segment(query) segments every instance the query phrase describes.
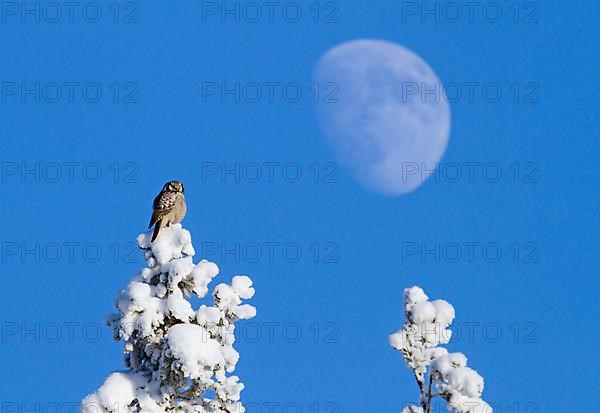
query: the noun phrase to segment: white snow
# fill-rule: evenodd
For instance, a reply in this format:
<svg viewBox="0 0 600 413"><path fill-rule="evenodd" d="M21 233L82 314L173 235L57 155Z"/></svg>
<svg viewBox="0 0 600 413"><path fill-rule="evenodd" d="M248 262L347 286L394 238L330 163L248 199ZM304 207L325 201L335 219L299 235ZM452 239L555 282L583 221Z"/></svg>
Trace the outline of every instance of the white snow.
<svg viewBox="0 0 600 413"><path fill-rule="evenodd" d="M405 289L404 294L405 306L408 310L408 307L421 302L428 300L428 297L420 287L414 286L408 289Z"/></svg>
<svg viewBox="0 0 600 413"><path fill-rule="evenodd" d="M182 369L186 377L197 378L205 374L207 369L213 370L216 366L225 364L222 346L218 341L211 338L207 330L195 324L179 324L169 328L167 336L168 344L172 354L181 365Z"/></svg>
<svg viewBox="0 0 600 413"><path fill-rule="evenodd" d="M144 385L146 380L134 373L126 372L115 372L108 377L97 392L87 397L82 401L81 406L82 411L86 413L107 412L130 412L129 407L134 400L141 394L145 393Z"/></svg>
<svg viewBox="0 0 600 413"><path fill-rule="evenodd" d="M412 405L410 406L406 406L402 411L402 413L424 413L424 411L422 407L414 406L416 405Z"/></svg>
<svg viewBox="0 0 600 413"><path fill-rule="evenodd" d="M255 293L254 287L252 289L253 282L249 277L245 276L234 276L232 282L232 289L238 294L240 298L245 299L249 299L253 297Z"/></svg>
<svg viewBox="0 0 600 413"><path fill-rule="evenodd" d="M455 353L451 353L441 356L436 359L431 363L432 371L440 373L443 378L453 369L461 367L465 367L467 364L467 359L465 355L456 351Z"/></svg>
<svg viewBox="0 0 600 413"><path fill-rule="evenodd" d="M449 409L452 409L459 413L492 413L493 409L484 401L478 398L471 398L467 396L462 395L457 392L453 392L449 399L448 406Z"/></svg>
<svg viewBox="0 0 600 413"><path fill-rule="evenodd" d="M167 306L171 315L177 319L184 322L189 322L195 315L195 313L190 302L183 297L183 293L179 290L177 290L170 295L167 299Z"/></svg>
<svg viewBox="0 0 600 413"><path fill-rule="evenodd" d="M480 397L482 393L484 385L483 378L474 370L468 367L462 367L450 370L445 378L447 381L449 387L461 394L470 397Z"/></svg>
<svg viewBox="0 0 600 413"><path fill-rule="evenodd" d="M405 323L402 329L390 335L389 342L392 347L401 352L409 368L413 370L415 377L421 384L422 391L421 400L422 406L409 406L404 408L403 413L421 413L429 400L425 374L429 373L434 385L432 391L440 394L448 403L448 408L459 413L492 413L491 407L480 398L484 387L484 380L476 371L467 366L467 357L461 353L450 353L444 348L438 345L448 343L452 333L448 328L455 318L455 310L453 306L444 300L429 301L428 297L421 288L415 286L404 291L405 304Z"/></svg>
<svg viewBox="0 0 600 413"><path fill-rule="evenodd" d="M182 228L181 224L174 224L162 230L160 236L151 244L152 231L141 234L137 237L139 247L145 249L150 249L159 264L164 264L174 259L178 259L184 256L194 256L195 252L191 242L191 234L186 230Z"/></svg>
<svg viewBox="0 0 600 413"><path fill-rule="evenodd" d="M244 387L237 376L232 375L239 360L239 354L233 346L235 339L235 322L256 316L256 309L243 301L252 297L255 292L250 278L246 276L235 276L230 284L222 283L214 287L212 297L207 297L209 285L220 271L217 265L206 260L193 264L194 250L189 232L178 224L164 229L155 243L150 243L151 233L138 235L138 244L143 251L147 264L117 296L116 305L118 313L108 316L108 323L113 329L115 338L123 340L128 371L113 373L98 390L84 398L80 411L87 413L121 413L136 412L163 413L167 411L178 411L222 413L241 413L245 410L240 402L240 393ZM189 300L190 296L213 302L202 302L196 310Z"/></svg>
<svg viewBox="0 0 600 413"><path fill-rule="evenodd" d="M424 302L420 302L411 307L409 314L412 322L418 324L429 322L427 323L431 323L434 321L436 314L436 308L431 302L425 301Z"/></svg>
<svg viewBox="0 0 600 413"><path fill-rule="evenodd" d="M208 284L219 274L219 269L217 265L213 263L206 260L202 260L194 269L191 273L194 279L195 286L194 291L200 298L204 297L208 292Z"/></svg>
<svg viewBox="0 0 600 413"><path fill-rule="evenodd" d="M435 300L430 303L435 307L436 314L435 315L435 322L440 324L445 327L451 324L455 317L455 310L453 306L444 300Z"/></svg>

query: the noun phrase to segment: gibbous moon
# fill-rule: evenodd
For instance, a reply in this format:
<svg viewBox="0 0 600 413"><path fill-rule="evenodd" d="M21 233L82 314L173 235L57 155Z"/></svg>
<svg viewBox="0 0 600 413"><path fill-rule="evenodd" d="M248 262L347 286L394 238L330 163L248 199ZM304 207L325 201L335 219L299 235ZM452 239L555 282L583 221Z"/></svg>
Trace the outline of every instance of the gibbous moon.
<svg viewBox="0 0 600 413"><path fill-rule="evenodd" d="M373 40L357 40L338 45L325 53L316 65L315 78L322 92L318 105L319 122L340 163L348 168L361 184L373 191L390 196L397 196L408 193L418 188L435 169L447 147L450 131L450 107L442 92L443 87L438 77L425 61L408 49L390 42Z"/></svg>

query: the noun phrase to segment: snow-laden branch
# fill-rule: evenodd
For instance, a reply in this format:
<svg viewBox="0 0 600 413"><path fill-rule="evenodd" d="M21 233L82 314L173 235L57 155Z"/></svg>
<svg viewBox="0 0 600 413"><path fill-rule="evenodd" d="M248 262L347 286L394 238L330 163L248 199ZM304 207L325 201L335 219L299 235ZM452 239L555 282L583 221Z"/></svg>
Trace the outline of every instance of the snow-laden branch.
<svg viewBox="0 0 600 413"><path fill-rule="evenodd" d="M430 413L433 398L439 396L447 401L448 409L460 413L492 413L492 409L481 397L484 385L483 378L474 370L467 366L467 358L461 353L450 353L439 345L448 343L451 337L450 326L455 316L454 306L443 300L431 301L421 288L415 286L404 290L405 319L403 328L390 336L389 341L391 346L401 352L408 366L412 370L420 391L420 406L412 405L404 408L403 413Z"/></svg>
<svg viewBox="0 0 600 413"><path fill-rule="evenodd" d="M100 388L82 401L81 410L85 413L115 413L138 412L160 413L174 411L224 413L241 413L245 410L240 402L240 393L244 387L237 376L231 374L235 368L240 356L233 346L235 339L235 323L239 320L253 318L256 313L255 307L242 302L254 295L251 279L245 276L235 276L230 284L218 284L214 289L212 303L205 303L195 310L188 299L193 296L203 299L209 291L208 287L219 271L216 264L203 260L195 265L192 260L195 253L189 232L176 224L162 230L160 237L152 244L150 232L137 237L139 247L144 251L147 265L117 297L116 304L119 313L109 316L108 324L113 330L115 339L125 341L124 355L127 371L112 373Z"/></svg>

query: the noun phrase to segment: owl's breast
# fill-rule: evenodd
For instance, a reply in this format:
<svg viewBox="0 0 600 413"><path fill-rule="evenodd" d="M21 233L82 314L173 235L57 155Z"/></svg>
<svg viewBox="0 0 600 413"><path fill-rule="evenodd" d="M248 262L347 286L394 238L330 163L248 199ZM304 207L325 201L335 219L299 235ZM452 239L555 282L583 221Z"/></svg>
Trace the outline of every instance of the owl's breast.
<svg viewBox="0 0 600 413"><path fill-rule="evenodd" d="M179 194L176 200L176 203L174 211L174 222L176 223L180 223L184 218L186 214L187 210L186 202L184 196L180 194Z"/></svg>

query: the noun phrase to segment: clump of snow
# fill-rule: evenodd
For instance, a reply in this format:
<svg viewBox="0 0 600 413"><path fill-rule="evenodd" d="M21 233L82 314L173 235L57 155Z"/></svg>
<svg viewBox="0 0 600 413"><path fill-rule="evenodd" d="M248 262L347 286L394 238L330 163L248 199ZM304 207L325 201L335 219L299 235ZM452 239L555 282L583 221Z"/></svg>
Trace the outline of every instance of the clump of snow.
<svg viewBox="0 0 600 413"><path fill-rule="evenodd" d="M118 372L109 376L97 392L96 394L88 398L84 403L87 409L94 407L91 402L96 402L101 406L105 407L118 406L124 407L130 405L136 397L137 391L137 385L133 376L128 373Z"/></svg>
<svg viewBox="0 0 600 413"><path fill-rule="evenodd" d="M87 413L146 412L155 413L171 411L230 413L242 413L244 409L239 400L244 386L233 373L240 355L233 347L235 340L235 322L256 316L256 308L243 302L254 295L251 278L244 276L235 276L230 284L221 283L213 289L212 303L203 303L195 310L188 298L194 296L205 300L210 284L219 272L217 265L205 260L193 264L194 250L189 232L177 224L164 229L154 243L150 243L151 233L144 233L137 237L139 247L143 250L147 264L117 296L116 305L118 312L108 317L108 324L112 327L115 339L125 341L125 364L129 371L113 373L100 388L82 401L81 411Z"/></svg>
<svg viewBox="0 0 600 413"><path fill-rule="evenodd" d="M480 397L483 391L484 384L483 379L476 371L468 367L462 367L453 369L443 378L447 385L447 390L456 391L462 395L475 398L476 397Z"/></svg>
<svg viewBox="0 0 600 413"><path fill-rule="evenodd" d="M452 333L449 327L455 316L454 308L444 300L429 301L427 296L421 288L413 287L405 290L404 296L405 300L405 324L403 328L390 336L389 342L392 347L402 352L409 366L420 374L424 373L432 359L432 355L436 355L440 352L436 349L439 344L445 344L449 342Z"/></svg>
<svg viewBox="0 0 600 413"><path fill-rule="evenodd" d="M172 355L175 359L186 377L194 378L198 378L217 367L224 364L223 348L219 342L211 337L208 331L199 325L191 324L179 324L172 327L168 330L167 339L169 348Z"/></svg>
<svg viewBox="0 0 600 413"><path fill-rule="evenodd" d="M416 405L409 405L411 406L406 406L402 411L402 413L424 413L424 411L422 407L414 406Z"/></svg>
<svg viewBox="0 0 600 413"><path fill-rule="evenodd" d="M428 300L428 296L424 292L424 290L417 286L414 286L408 289L405 289L404 294L405 309L407 310L414 305Z"/></svg>
<svg viewBox="0 0 600 413"><path fill-rule="evenodd" d="M195 253L191 240L191 234L186 230L182 228L181 224L174 224L161 230L161 236L157 238L154 242L151 242L152 232L140 234L137 238L138 246L143 249L150 249L153 256L159 264L164 264L169 262L174 259L178 259L187 256L193 256Z"/></svg>
<svg viewBox="0 0 600 413"><path fill-rule="evenodd" d="M194 284L194 288L193 292L201 298L205 296L208 292L208 285L219 272L217 265L213 263L206 260L202 260L192 271L191 275L193 278Z"/></svg>
<svg viewBox="0 0 600 413"><path fill-rule="evenodd" d="M447 401L449 409L459 413L492 413L491 407L480 398L484 387L484 380L476 371L467 366L467 358L461 353L450 353L439 344L448 344L451 336L449 328L455 317L454 306L443 300L431 301L422 289L417 286L404 290L405 325L389 337L389 342L392 347L401 352L408 366L412 370L419 385L421 399L420 406L409 406L404 408L403 413L420 413L428 410L431 406L431 399L439 395Z"/></svg>
<svg viewBox="0 0 600 413"><path fill-rule="evenodd" d="M453 306L444 300L435 300L430 303L435 307L435 322L446 327L451 324L455 317L455 311Z"/></svg>
<svg viewBox="0 0 600 413"><path fill-rule="evenodd" d="M100 388L94 393L86 397L81 404L81 411L87 413L108 412L115 413L136 411L136 407L141 407L143 412L158 413L163 411L153 398L150 395L150 389L148 381L141 375L131 372L115 372L108 377Z"/></svg>
<svg viewBox="0 0 600 413"><path fill-rule="evenodd" d="M450 397L448 403L448 408L453 410L458 413L492 413L492 408L487 403L479 398L473 398L463 395L458 392L454 392Z"/></svg>
<svg viewBox="0 0 600 413"><path fill-rule="evenodd" d="M255 293L254 287L252 289L253 282L249 277L245 276L235 276L232 281L232 286L231 286L234 291L240 298L245 299L249 299L253 297Z"/></svg>
<svg viewBox="0 0 600 413"><path fill-rule="evenodd" d="M416 304L411 307L411 310L408 314L412 322L416 324L427 323L432 323L436 316L436 308L431 302L427 301L423 301Z"/></svg>

